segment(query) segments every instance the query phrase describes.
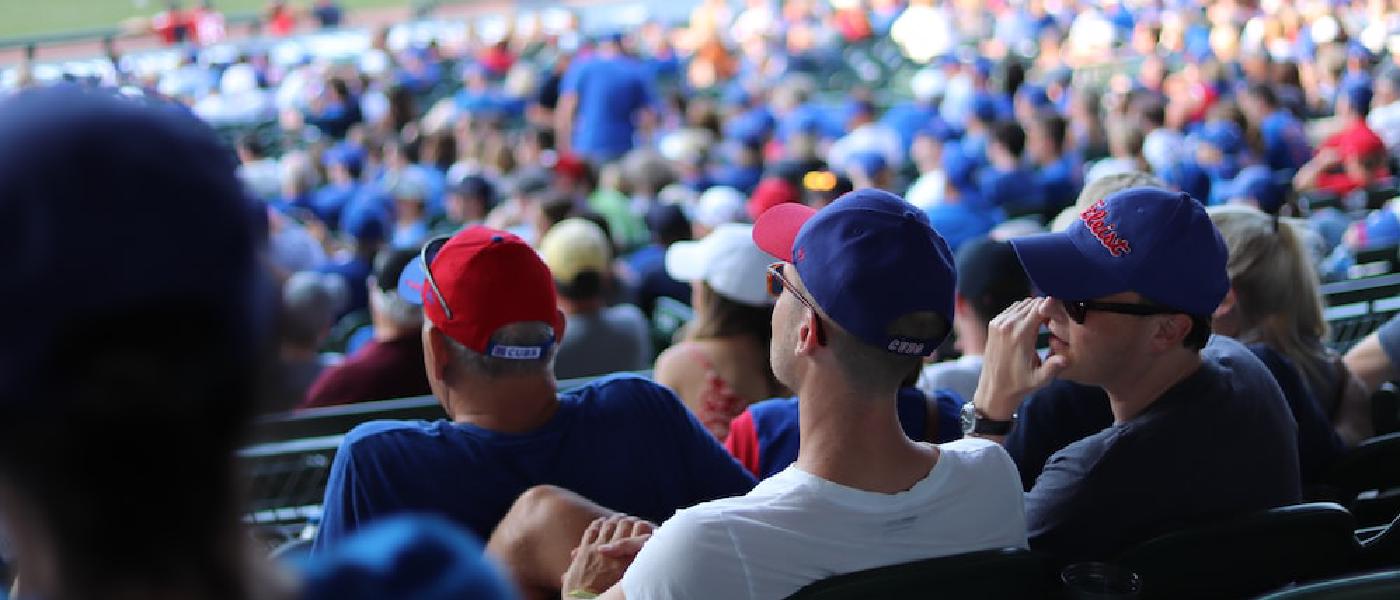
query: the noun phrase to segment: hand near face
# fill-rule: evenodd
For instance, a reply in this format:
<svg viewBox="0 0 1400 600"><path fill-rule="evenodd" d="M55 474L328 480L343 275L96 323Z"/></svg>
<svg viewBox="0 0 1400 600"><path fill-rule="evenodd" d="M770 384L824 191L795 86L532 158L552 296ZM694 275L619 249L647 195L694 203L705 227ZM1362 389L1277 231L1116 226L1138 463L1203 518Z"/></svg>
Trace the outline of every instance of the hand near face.
<svg viewBox="0 0 1400 600"><path fill-rule="evenodd" d="M566 595L573 590L583 590L600 593L614 586L620 579L655 529L655 525L639 518L619 514L597 519L586 529L578 547L571 552L572 561L561 580L561 591Z"/></svg>
<svg viewBox="0 0 1400 600"><path fill-rule="evenodd" d="M974 401L975 405L990 419L1009 420L1025 396L1049 384L1069 363L1064 356L1051 356L1042 361L1036 351L1035 344L1040 327L1049 322L1052 300L1046 297L1021 300L1013 304L990 322L982 369Z"/></svg>

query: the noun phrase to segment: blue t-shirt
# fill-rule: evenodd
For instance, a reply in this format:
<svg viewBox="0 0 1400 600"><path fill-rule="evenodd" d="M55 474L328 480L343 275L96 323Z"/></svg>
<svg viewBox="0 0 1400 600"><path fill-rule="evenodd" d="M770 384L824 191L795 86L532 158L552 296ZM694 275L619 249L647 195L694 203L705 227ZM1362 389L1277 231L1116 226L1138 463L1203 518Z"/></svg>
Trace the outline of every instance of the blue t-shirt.
<svg viewBox="0 0 1400 600"><path fill-rule="evenodd" d="M1302 123L1287 110L1280 108L1264 118L1260 124L1260 132L1268 165L1272 171L1289 170L1296 170L1309 160L1312 154Z"/></svg>
<svg viewBox="0 0 1400 600"><path fill-rule="evenodd" d="M316 269L318 272L339 275L345 284L348 292L346 308L338 315L337 319L358 310L368 309L368 293L367 280L372 272L372 265L370 261L359 257L353 257L345 261L327 264Z"/></svg>
<svg viewBox="0 0 1400 600"><path fill-rule="evenodd" d="M732 430L731 435L752 436L743 446L757 449L757 465L760 479L764 479L783 470L797 459L800 443L799 402L796 397L770 399L753 404L747 410L752 421L752 428L742 427ZM934 396L938 409L938 430L930 436L927 430L928 407L925 394L916 388L901 388L897 397L897 411L901 427L911 440L943 443L961 439L960 413L963 401L955 392L939 389Z"/></svg>
<svg viewBox="0 0 1400 600"><path fill-rule="evenodd" d="M375 421L359 425L346 435L332 465L325 495L322 520L313 548L315 553L332 547L364 524L389 515L414 512L444 516L485 540L521 493L533 486L547 484L569 489L601 505L660 524L676 510L709 500L747 493L756 482L695 419L670 390L637 376L618 374L560 394L558 411L546 424L529 433L509 434L451 421Z"/></svg>
<svg viewBox="0 0 1400 600"><path fill-rule="evenodd" d="M594 160L609 160L620 156L632 149L636 129L635 112L655 104L655 96L643 65L630 58L597 56L583 60L568 69L561 82L561 94L573 93L577 95L577 109L572 135L573 151Z"/></svg>
<svg viewBox="0 0 1400 600"><path fill-rule="evenodd" d="M950 204L937 204L925 210L931 225L945 240L955 252L964 243L984 236L1006 217L997 207L978 211L971 205L977 201L978 194L974 193L964 194L958 203Z"/></svg>
<svg viewBox="0 0 1400 600"><path fill-rule="evenodd" d="M359 185L352 183L347 185L328 184L318 189L310 198L310 206L313 212L332 230L337 230L339 226L339 220L343 210L360 192Z"/></svg>
<svg viewBox="0 0 1400 600"><path fill-rule="evenodd" d="M1297 427L1281 391L1263 363L1238 342L1217 336L1202 354L1202 367L1166 391L1141 414L1073 443L1051 456L1026 498L1028 532L1031 548L1069 562L1110 559L1126 549L1163 533L1221 518L1296 503L1301 499Z"/></svg>
<svg viewBox="0 0 1400 600"><path fill-rule="evenodd" d="M982 170L979 177L980 196L985 207L999 207L1009 215L1016 216L1041 213L1045 206L1045 194L1034 171L1023 168L1004 170L989 166Z"/></svg>
<svg viewBox="0 0 1400 600"><path fill-rule="evenodd" d="M907 156L917 133L930 127L941 118L936 107L916 102L908 102L891 107L882 117L880 122L895 131L899 137L903 153Z"/></svg>
<svg viewBox="0 0 1400 600"><path fill-rule="evenodd" d="M1063 156L1058 160L1041 168L1036 175L1036 180L1039 186L1043 191L1045 205L1048 211L1057 211L1074 204L1083 186L1082 178L1079 174L1079 167L1072 156Z"/></svg>

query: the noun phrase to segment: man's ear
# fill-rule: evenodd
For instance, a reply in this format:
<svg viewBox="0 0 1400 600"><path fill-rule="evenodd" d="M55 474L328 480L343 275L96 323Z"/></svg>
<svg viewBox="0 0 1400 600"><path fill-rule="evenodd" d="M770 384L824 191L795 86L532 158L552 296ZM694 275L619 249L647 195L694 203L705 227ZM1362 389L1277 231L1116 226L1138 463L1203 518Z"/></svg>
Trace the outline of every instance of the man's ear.
<svg viewBox="0 0 1400 600"><path fill-rule="evenodd" d="M1222 318L1232 313L1235 309L1237 305L1237 300L1234 288L1230 286L1224 298L1216 309L1213 314L1213 318Z"/></svg>
<svg viewBox="0 0 1400 600"><path fill-rule="evenodd" d="M559 327L554 333L556 347L564 338L567 327L567 319L565 314L560 310L556 310Z"/></svg>
<svg viewBox="0 0 1400 600"><path fill-rule="evenodd" d="M813 311L808 309L799 326L797 340L794 349L794 354L800 356L811 356L820 346L816 333L819 326L818 320L820 317Z"/></svg>
<svg viewBox="0 0 1400 600"><path fill-rule="evenodd" d="M430 324L425 331L425 358L430 378L440 381L447 381L452 361L452 353L445 334Z"/></svg>
<svg viewBox="0 0 1400 600"><path fill-rule="evenodd" d="M1184 340L1190 332L1192 327L1192 318L1184 314L1171 314L1159 319L1156 331L1153 332L1152 345L1155 350L1164 351L1183 346Z"/></svg>

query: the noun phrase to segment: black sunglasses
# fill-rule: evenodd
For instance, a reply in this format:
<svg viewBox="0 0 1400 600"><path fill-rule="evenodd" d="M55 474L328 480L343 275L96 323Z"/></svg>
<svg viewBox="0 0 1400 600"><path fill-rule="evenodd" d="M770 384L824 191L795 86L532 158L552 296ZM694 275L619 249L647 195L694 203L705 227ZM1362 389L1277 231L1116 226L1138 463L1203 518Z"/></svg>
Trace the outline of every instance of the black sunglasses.
<svg viewBox="0 0 1400 600"><path fill-rule="evenodd" d="M453 314L434 279L431 270L431 265L437 254L450 238L446 235L427 241L420 251L419 259L421 260L425 278L433 293L434 298L443 310L447 320L453 319Z"/></svg>
<svg viewBox="0 0 1400 600"><path fill-rule="evenodd" d="M1145 316L1169 314L1185 314L1181 311L1174 309L1146 304L1134 303L1101 302L1089 300L1072 301L1066 300L1059 300L1068 316L1078 324L1084 324L1088 311L1097 311L1140 316Z"/></svg>
<svg viewBox="0 0 1400 600"><path fill-rule="evenodd" d="M825 339L820 314L817 310L814 303L796 290L792 283L785 278L782 272L785 263L777 262L769 265L767 269L767 283L768 293L775 298L779 297L785 288L800 302L814 313L816 317L816 325L815 332L817 344L825 346Z"/></svg>

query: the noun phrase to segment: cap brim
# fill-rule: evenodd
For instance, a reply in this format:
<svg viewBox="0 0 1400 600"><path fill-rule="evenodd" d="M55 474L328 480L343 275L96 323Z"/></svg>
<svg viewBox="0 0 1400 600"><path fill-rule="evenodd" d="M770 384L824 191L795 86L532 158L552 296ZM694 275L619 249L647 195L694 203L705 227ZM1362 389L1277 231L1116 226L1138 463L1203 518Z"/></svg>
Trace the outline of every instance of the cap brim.
<svg viewBox="0 0 1400 600"><path fill-rule="evenodd" d="M1061 233L1051 233L1009 239L1030 281L1041 294L1067 300L1086 300L1128 290L1124 284L1111 274L1101 271L1078 249L1068 235Z"/></svg>
<svg viewBox="0 0 1400 600"><path fill-rule="evenodd" d="M402 299L414 305L423 305L423 290L426 285L426 275L422 259L414 258L407 263L402 270L397 288L397 292Z"/></svg>
<svg viewBox="0 0 1400 600"><path fill-rule="evenodd" d="M757 246L765 252L781 260L788 262L792 262L792 251L795 240L802 226L816 214L816 210L804 205L795 203L784 203L769 209L758 217L753 229L753 239Z"/></svg>
<svg viewBox="0 0 1400 600"><path fill-rule="evenodd" d="M705 275L705 267L709 261L701 241L682 241L674 243L667 248L665 259L665 268L668 275L673 279L680 282L688 282L702 280Z"/></svg>

